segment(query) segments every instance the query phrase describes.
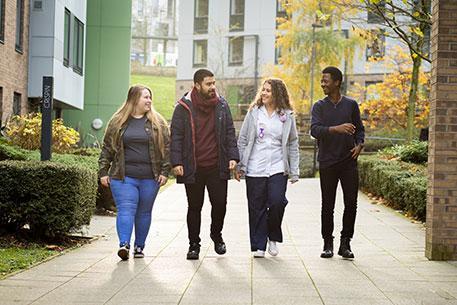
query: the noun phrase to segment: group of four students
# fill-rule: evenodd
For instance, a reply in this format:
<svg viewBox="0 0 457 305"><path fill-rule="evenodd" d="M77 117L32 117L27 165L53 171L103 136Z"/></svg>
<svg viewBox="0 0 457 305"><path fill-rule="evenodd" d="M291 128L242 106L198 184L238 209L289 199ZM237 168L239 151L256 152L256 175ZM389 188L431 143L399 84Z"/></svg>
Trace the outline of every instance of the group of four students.
<svg viewBox="0 0 457 305"><path fill-rule="evenodd" d="M287 181L294 183L299 179L299 143L294 113L287 88L282 79L268 78L264 80L243 122L237 141L231 113L227 101L217 93L214 74L206 69L199 69L194 74L194 87L180 99L175 106L170 130L165 119L153 109L151 89L140 85L131 87L126 100L108 123L99 160L99 173L101 184L106 187L110 186L117 209L116 227L119 239L118 257L126 261L129 257L131 236L134 228L135 234L133 254L136 258L144 257L145 242L150 227L152 207L160 187L166 183L171 168L178 182L184 184L188 203L187 218L189 245L187 259L199 259L201 213L206 187L211 204L211 223L210 234L216 253L222 255L226 253L226 244L221 236L226 212L228 182L232 172L236 181L243 177L246 181L251 249L254 257L264 257L267 250L273 257L279 254L278 244L283 241L281 226L287 201L286 197ZM354 100L341 95L342 72L334 66L323 69L321 85L326 97L313 105L310 134L318 140L319 153L318 157L322 198L322 236L325 244L320 257L327 258L333 257L333 215L337 185L340 180L344 196L343 228L338 254L346 258L353 258L350 242L354 232L358 187L357 158L363 147L364 129L360 116L358 105Z"/></svg>

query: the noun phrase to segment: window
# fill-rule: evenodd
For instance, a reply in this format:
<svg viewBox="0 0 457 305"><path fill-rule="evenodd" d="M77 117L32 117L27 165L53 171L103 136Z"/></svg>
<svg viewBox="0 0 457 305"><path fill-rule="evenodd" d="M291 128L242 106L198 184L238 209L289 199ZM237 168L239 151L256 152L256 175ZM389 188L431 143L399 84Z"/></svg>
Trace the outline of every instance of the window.
<svg viewBox="0 0 457 305"><path fill-rule="evenodd" d="M207 62L207 40L196 40L195 42L194 40L193 55L193 66L195 67L202 66L206 66Z"/></svg>
<svg viewBox="0 0 457 305"><path fill-rule="evenodd" d="M367 101L372 100L376 100L380 98L380 96L379 92L375 91L375 87L374 86L379 83L382 83L382 81L366 81L365 84L365 100Z"/></svg>
<svg viewBox="0 0 457 305"><path fill-rule="evenodd" d="M282 50L281 46L278 45L278 37L276 37L275 46L275 62L276 66L278 63L279 65L280 59L282 56Z"/></svg>
<svg viewBox="0 0 457 305"><path fill-rule="evenodd" d="M13 115L20 115L21 113L21 94L16 92L14 92L13 103Z"/></svg>
<svg viewBox="0 0 457 305"><path fill-rule="evenodd" d="M372 6L368 8L367 17L367 22L370 23L383 23L384 20L383 19L379 14L381 13L385 13L385 9L386 5L385 1L379 1L379 3L369 5ZM382 12L378 12L379 9Z"/></svg>
<svg viewBox="0 0 457 305"><path fill-rule="evenodd" d="M287 0L276 0L276 28L284 21L280 19L288 19L288 16L286 10Z"/></svg>
<svg viewBox="0 0 457 305"><path fill-rule="evenodd" d="M24 0L17 0L16 13L16 40L15 47L16 51L22 53L23 49L23 42L24 22Z"/></svg>
<svg viewBox="0 0 457 305"><path fill-rule="evenodd" d="M232 31L240 31L244 30L244 16L245 4L245 0L230 0L230 21L229 30Z"/></svg>
<svg viewBox="0 0 457 305"><path fill-rule="evenodd" d="M73 64L73 70L82 76L83 72L83 62L84 40L84 25L80 20L75 17L74 20L73 44L73 56L72 60Z"/></svg>
<svg viewBox="0 0 457 305"><path fill-rule="evenodd" d="M64 30L64 49L63 64L67 67L69 66L70 50L70 20L71 16L70 12L66 8L65 11Z"/></svg>
<svg viewBox="0 0 457 305"><path fill-rule="evenodd" d="M229 65L242 65L243 63L243 59L244 41L244 37L232 37L234 38L229 38Z"/></svg>
<svg viewBox="0 0 457 305"><path fill-rule="evenodd" d="M0 42L4 42L4 38L5 20L5 0L0 0Z"/></svg>
<svg viewBox="0 0 457 305"><path fill-rule="evenodd" d="M385 35L383 30L371 30L371 34L373 38L373 41L368 43L366 50L366 58L367 60L371 58L378 59L384 57L385 53Z"/></svg>
<svg viewBox="0 0 457 305"><path fill-rule="evenodd" d="M194 24L194 33L202 34L203 33L208 33L208 8L209 10L208 0L195 0Z"/></svg>

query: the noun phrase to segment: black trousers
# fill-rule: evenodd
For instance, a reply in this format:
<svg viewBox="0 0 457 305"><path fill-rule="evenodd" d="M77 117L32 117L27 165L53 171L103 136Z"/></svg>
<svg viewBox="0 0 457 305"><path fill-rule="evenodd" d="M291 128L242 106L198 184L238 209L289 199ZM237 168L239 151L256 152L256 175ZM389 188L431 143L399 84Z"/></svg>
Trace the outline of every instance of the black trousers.
<svg viewBox="0 0 457 305"><path fill-rule="evenodd" d="M189 243L200 243L201 239L199 238L201 223L201 211L203 206L205 187L208 191L210 202L212 207L211 212L211 238L215 241L219 241L223 239L221 233L222 231L226 212L227 198L227 180L220 179L219 172L219 168L208 170L198 170L196 174L196 181L192 184L185 184L188 206L187 220Z"/></svg>
<svg viewBox="0 0 457 305"><path fill-rule="evenodd" d="M284 176L282 173L267 177L246 177L247 194L248 204L251 251L266 250L267 240L282 242L283 238L281 226L286 206L288 202L285 196L288 176Z"/></svg>
<svg viewBox="0 0 457 305"><path fill-rule="evenodd" d="M343 192L344 203L343 224L343 228L341 232L341 237L345 237L352 238L354 233L354 228L356 216L358 188L358 173L356 160L351 159L339 163L330 167L320 169L320 182L322 199L321 220L321 234L324 239L328 239L333 238L334 220L334 211L337 187L339 180L341 184Z"/></svg>

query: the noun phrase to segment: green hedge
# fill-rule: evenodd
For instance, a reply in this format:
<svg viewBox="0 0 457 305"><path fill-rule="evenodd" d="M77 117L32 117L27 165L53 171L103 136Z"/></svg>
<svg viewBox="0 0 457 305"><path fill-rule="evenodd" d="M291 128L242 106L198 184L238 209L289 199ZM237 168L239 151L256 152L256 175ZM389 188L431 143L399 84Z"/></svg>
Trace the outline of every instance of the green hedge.
<svg viewBox="0 0 457 305"><path fill-rule="evenodd" d="M376 195L385 198L393 208L402 210L422 221L425 221L426 211L426 201L427 183L426 170L425 166L411 164L399 161L380 159L379 156L363 156L359 158L359 169L360 187L365 190Z"/></svg>
<svg viewBox="0 0 457 305"><path fill-rule="evenodd" d="M28 225L33 233L39 236L54 236L78 230L84 225L89 224L95 205L97 185L97 176L92 170L79 166L74 166L50 162L20 161L0 161L0 168L0 226L16 229Z"/></svg>

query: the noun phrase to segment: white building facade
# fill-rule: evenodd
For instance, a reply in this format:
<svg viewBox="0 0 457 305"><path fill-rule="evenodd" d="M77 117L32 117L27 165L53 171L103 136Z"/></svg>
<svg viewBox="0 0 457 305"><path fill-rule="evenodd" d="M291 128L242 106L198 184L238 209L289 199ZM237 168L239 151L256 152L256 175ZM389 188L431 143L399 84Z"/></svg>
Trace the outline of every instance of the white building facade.
<svg viewBox="0 0 457 305"><path fill-rule="evenodd" d="M195 70L201 67L206 67L214 71L219 84L218 88L228 99L230 103L249 103L255 92L260 79L264 76L263 68L268 65L277 64L278 51L275 47L275 38L277 34L276 21L278 16L284 16L285 12L276 0L188 0L181 3L179 10L180 17L178 42L179 60L177 70L176 93L177 99L192 86L192 77ZM366 86L381 81L387 72L385 64L381 61L375 63L369 62L368 57L383 57L387 51L395 45L402 45L398 39L386 38L378 32L378 41L356 51L350 70L345 71L349 88L356 82ZM365 13L357 19L367 29L379 30L379 22L375 16ZM342 27L350 36L352 24L343 21ZM343 71L343 61L340 67Z"/></svg>
<svg viewBox="0 0 457 305"><path fill-rule="evenodd" d="M49 0L45 1L33 0L31 4L30 19L30 27L29 78L28 95L31 100L38 102L42 94L42 76L54 76L54 94L55 108L59 110L64 108L73 109L83 109L84 103L84 73L86 25L86 0Z"/></svg>

